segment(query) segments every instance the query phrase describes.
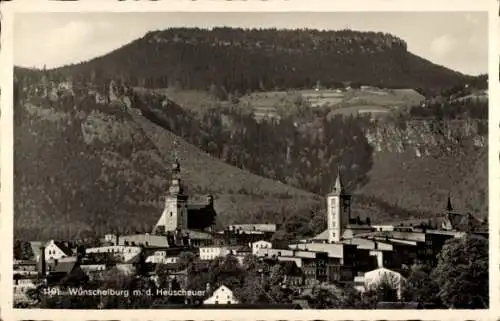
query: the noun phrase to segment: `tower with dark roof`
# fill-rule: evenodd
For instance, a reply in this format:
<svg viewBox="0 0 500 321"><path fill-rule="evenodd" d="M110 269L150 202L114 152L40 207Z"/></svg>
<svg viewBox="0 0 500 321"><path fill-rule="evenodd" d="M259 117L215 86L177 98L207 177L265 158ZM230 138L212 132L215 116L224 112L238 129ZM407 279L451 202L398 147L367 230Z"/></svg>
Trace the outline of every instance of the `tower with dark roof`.
<svg viewBox="0 0 500 321"><path fill-rule="evenodd" d="M177 157L172 165L172 177L168 192L165 198L165 206L163 212L152 233L158 233L170 231L174 231L178 229L186 229L188 226L188 197L184 192L183 184L180 173L181 171L181 167Z"/></svg>
<svg viewBox="0 0 500 321"><path fill-rule="evenodd" d="M337 177L331 192L327 196L327 221L328 239L330 243L340 242L343 233L350 220L351 212L350 202L351 196L346 193L342 182L340 170L338 168L337 173Z"/></svg>

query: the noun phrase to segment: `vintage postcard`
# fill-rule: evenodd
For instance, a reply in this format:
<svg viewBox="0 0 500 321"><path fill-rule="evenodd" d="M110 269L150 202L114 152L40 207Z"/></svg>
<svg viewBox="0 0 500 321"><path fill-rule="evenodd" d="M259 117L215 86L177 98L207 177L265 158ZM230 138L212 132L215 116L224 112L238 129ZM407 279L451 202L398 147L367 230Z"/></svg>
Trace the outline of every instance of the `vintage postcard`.
<svg viewBox="0 0 500 321"><path fill-rule="evenodd" d="M96 4L82 3L40 5L37 10L12 4L5 6L2 49L10 80L2 82L2 92L12 93L12 104L2 105L3 129L2 204L3 233L10 247L2 262L2 308L17 318L146 318L205 319L292 318L460 318L478 319L492 315L498 286L490 273L490 265L498 272L490 252L490 226L498 220L490 216L489 123L491 56L492 19L498 19L498 8L485 1L459 1L451 8L440 1L398 4L374 1L317 7L311 11L284 1L279 11L276 4L254 3L237 4L210 2L210 11L202 3L168 2L145 5L124 2ZM498 68L493 78L497 87Z"/></svg>

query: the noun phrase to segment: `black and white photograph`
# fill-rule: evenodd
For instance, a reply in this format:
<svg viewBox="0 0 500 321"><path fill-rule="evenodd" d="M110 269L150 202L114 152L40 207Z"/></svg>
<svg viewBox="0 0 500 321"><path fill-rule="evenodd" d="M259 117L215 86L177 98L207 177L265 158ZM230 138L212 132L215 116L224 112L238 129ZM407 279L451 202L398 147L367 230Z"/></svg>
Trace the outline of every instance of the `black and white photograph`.
<svg viewBox="0 0 500 321"><path fill-rule="evenodd" d="M13 309L259 309L276 310L359 309L489 309L488 136L488 11L421 11L287 12L21 12L14 14L13 33Z"/></svg>

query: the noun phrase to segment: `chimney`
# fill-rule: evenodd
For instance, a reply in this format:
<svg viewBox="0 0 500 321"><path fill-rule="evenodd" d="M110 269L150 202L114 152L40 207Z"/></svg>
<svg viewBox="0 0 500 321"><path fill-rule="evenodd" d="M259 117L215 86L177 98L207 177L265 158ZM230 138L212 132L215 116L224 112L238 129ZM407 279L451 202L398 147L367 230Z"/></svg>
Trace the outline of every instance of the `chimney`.
<svg viewBox="0 0 500 321"><path fill-rule="evenodd" d="M41 253L39 259L39 272L41 276L41 277L45 277L46 273L46 269L45 252L45 246L41 246L40 249Z"/></svg>

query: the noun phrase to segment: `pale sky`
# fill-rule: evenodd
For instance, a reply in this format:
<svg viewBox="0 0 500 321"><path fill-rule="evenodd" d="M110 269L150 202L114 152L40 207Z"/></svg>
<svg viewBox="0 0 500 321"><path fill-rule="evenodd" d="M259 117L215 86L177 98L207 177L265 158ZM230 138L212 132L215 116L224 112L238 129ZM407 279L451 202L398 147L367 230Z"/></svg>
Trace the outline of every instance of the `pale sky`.
<svg viewBox="0 0 500 321"><path fill-rule="evenodd" d="M488 72L488 13L478 12L356 12L320 13L189 13L126 13L17 13L15 17L14 42L14 64L27 67L41 67L45 65L49 68L84 61L105 54L142 36L148 31L165 29L171 27L193 27L208 28L216 26L251 28L305 28L335 30L346 28L363 31L378 31L390 33L401 38L407 42L409 51L440 65L471 75L475 75Z"/></svg>

